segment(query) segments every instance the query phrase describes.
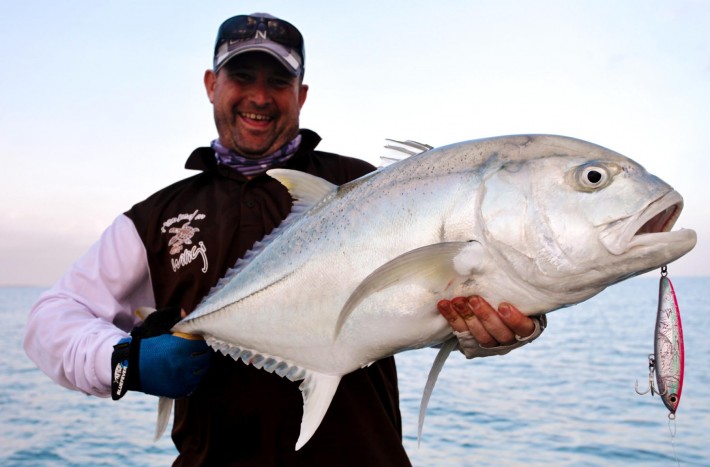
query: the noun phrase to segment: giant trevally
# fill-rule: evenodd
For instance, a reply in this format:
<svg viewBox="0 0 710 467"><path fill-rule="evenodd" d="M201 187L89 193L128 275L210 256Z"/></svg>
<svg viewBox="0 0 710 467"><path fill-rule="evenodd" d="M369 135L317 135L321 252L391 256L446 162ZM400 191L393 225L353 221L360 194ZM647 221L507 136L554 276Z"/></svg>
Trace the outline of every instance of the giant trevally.
<svg viewBox="0 0 710 467"><path fill-rule="evenodd" d="M318 428L343 375L397 352L440 344L450 349L454 338L450 326L435 308L439 299L479 294L495 306L505 300L529 315L542 314L586 300L612 284L669 263L691 250L697 241L694 230L671 231L683 207L683 199L673 188L628 158L597 145L563 136L526 135L498 137L464 142L422 152L339 187L304 172L276 169L267 172L287 187L295 201L290 216L230 271L191 314L173 328L174 332L202 335L210 347L255 366L301 383L305 409L296 449L304 445Z"/></svg>

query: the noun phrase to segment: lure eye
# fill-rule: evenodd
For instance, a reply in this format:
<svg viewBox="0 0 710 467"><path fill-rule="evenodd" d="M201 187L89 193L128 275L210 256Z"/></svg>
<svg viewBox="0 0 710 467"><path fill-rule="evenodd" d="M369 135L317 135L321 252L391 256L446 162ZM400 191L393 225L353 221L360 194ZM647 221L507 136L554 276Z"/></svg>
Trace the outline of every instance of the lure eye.
<svg viewBox="0 0 710 467"><path fill-rule="evenodd" d="M573 176L574 184L578 190L590 192L604 188L609 185L618 171L615 168L613 164L608 164L596 162L583 165L576 168L573 172Z"/></svg>

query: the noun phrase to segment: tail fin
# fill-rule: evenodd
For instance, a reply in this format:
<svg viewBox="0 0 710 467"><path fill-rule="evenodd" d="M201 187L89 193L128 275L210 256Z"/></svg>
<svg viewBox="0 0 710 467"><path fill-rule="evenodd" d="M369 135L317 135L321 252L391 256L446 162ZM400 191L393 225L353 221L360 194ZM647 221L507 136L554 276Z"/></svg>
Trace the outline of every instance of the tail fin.
<svg viewBox="0 0 710 467"><path fill-rule="evenodd" d="M166 430L170 417L172 410L173 403L173 399L166 397L160 397L158 407L158 414L156 427L156 431L154 441L157 441L163 435Z"/></svg>
<svg viewBox="0 0 710 467"><path fill-rule="evenodd" d="M148 307L142 306L137 309L136 309L134 313L143 321L150 315L156 311L156 309L151 307Z"/></svg>

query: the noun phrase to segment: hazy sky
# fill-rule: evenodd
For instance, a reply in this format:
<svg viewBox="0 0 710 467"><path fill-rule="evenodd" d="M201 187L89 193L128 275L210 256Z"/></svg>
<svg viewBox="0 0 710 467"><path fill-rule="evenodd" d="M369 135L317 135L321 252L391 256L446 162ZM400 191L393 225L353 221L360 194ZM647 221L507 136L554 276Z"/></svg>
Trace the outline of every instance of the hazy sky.
<svg viewBox="0 0 710 467"><path fill-rule="evenodd" d="M216 136L210 107L202 83L203 71L210 66L216 30L223 19L236 14L267 11L297 25L306 38L306 81L311 87L300 123L324 137L320 148L378 162L385 138L412 139L436 146L481 137L521 133L555 133L585 139L627 155L675 187L687 200L678 226L694 228L700 237L696 249L670 267L672 274L710 275L710 212L706 185L710 168L710 1L672 0L515 1L508 0L348 2L322 1L98 1L6 0L0 16L0 197L7 213L0 227L0 284L49 285L94 242L113 218L161 187L192 174L182 167L193 148L207 144Z"/></svg>

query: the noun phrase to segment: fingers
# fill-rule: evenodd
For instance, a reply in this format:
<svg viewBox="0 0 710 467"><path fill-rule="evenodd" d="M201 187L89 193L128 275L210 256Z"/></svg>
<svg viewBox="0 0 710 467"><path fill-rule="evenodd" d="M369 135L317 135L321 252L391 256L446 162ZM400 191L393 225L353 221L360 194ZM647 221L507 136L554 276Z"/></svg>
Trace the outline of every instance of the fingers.
<svg viewBox="0 0 710 467"><path fill-rule="evenodd" d="M501 345L509 345L516 342L516 335L523 337L529 336L535 330L534 321L509 304L501 304L497 312L481 297L474 296L470 297L457 297L451 300L441 300L437 305L439 312L447 319L454 330L460 332L469 331L482 347L493 347Z"/></svg>
<svg viewBox="0 0 710 467"><path fill-rule="evenodd" d="M535 330L535 324L532 317L525 315L512 305L504 303L499 306L498 311L505 325L516 335L522 338L530 336Z"/></svg>
<svg viewBox="0 0 710 467"><path fill-rule="evenodd" d="M449 322L451 326L455 331L462 332L468 330L468 326L466 322L466 318L470 318L470 316L475 316L472 311L468 313L461 313L458 311L461 307L462 302L466 301L466 297L457 297L451 300L442 300L437 303L437 307L439 311ZM457 304L456 308L454 304Z"/></svg>
<svg viewBox="0 0 710 467"><path fill-rule="evenodd" d="M179 332L173 332L172 335L178 337L189 340L201 340L205 339L202 336L198 335Z"/></svg>
<svg viewBox="0 0 710 467"><path fill-rule="evenodd" d="M484 300L474 296L469 298L463 297L457 297L451 300L441 300L437 305L440 312L449 322L454 331L462 332L469 331L477 342L484 347L493 347L515 341L514 333L507 329L494 309Z"/></svg>
<svg viewBox="0 0 710 467"><path fill-rule="evenodd" d="M191 334L179 332L173 332L172 334L175 336L190 340L201 340L205 339L202 336L198 335ZM187 312L183 309L181 309L180 313L180 317L184 319L187 315Z"/></svg>
<svg viewBox="0 0 710 467"><path fill-rule="evenodd" d="M482 347L493 347L499 345L508 345L516 342L515 333L510 330L504 322L500 314L487 302L483 298L476 296L468 298L467 302L474 311L477 317L480 322L480 326L475 326L471 331L474 337Z"/></svg>

